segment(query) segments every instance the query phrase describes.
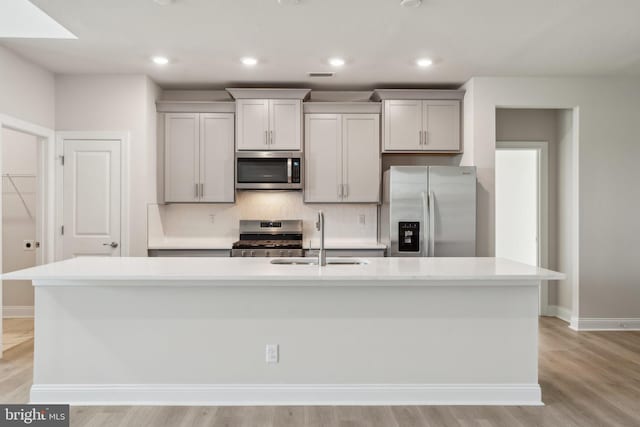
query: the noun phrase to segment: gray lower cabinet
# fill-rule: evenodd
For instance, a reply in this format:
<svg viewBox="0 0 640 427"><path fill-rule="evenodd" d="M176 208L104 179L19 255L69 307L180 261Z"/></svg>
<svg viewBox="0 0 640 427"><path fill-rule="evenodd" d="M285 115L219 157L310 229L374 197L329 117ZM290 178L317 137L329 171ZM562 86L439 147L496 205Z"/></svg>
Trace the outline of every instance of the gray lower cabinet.
<svg viewBox="0 0 640 427"><path fill-rule="evenodd" d="M385 249L327 249L326 252L327 256L332 257L361 257L365 258L370 257L385 257ZM305 249L305 257L318 257L318 249Z"/></svg>
<svg viewBox="0 0 640 427"><path fill-rule="evenodd" d="M148 257L231 257L231 249L148 249Z"/></svg>

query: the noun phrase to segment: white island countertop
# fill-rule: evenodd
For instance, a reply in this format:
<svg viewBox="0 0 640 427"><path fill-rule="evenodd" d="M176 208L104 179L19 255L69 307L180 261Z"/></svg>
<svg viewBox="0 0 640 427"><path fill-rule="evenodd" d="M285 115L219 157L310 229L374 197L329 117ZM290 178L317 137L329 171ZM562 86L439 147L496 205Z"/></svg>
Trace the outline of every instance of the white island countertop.
<svg viewBox="0 0 640 427"><path fill-rule="evenodd" d="M283 285L292 286L302 282L327 281L339 282L341 286L365 282L402 281L415 286L429 286L429 282L450 281L470 285L474 282L483 281L505 282L522 281L562 280L564 274L499 258L367 258L364 265L329 265L321 267L314 265L275 265L270 263L271 258L134 258L85 257L62 261L5 274L2 280L36 280L35 285L59 285L61 281L68 285L73 281L81 281L83 286L92 283L109 282L109 286L117 286L119 282L146 281L156 283L181 281L202 282L215 286L217 282L244 281L254 285Z"/></svg>

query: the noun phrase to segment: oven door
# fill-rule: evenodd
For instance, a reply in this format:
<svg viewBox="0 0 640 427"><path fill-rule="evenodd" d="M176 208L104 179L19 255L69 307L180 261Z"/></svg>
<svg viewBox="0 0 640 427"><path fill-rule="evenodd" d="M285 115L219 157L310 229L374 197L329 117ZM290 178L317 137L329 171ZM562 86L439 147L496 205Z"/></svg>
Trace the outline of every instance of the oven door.
<svg viewBox="0 0 640 427"><path fill-rule="evenodd" d="M237 154L236 161L236 189L302 189L301 170L302 154L295 152L243 152Z"/></svg>

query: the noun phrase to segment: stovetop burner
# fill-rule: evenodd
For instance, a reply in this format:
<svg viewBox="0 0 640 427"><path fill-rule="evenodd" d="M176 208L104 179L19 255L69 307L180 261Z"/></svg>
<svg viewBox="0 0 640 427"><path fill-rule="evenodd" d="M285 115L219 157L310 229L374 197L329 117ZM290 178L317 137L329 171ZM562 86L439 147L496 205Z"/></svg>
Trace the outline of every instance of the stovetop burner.
<svg viewBox="0 0 640 427"><path fill-rule="evenodd" d="M302 220L241 220L239 229L240 233L240 240L232 244L232 256L303 256L302 241L303 241L302 230Z"/></svg>
<svg viewBox="0 0 640 427"><path fill-rule="evenodd" d="M234 249L246 249L267 248L290 249L302 249L302 240L241 240L234 243L232 247Z"/></svg>

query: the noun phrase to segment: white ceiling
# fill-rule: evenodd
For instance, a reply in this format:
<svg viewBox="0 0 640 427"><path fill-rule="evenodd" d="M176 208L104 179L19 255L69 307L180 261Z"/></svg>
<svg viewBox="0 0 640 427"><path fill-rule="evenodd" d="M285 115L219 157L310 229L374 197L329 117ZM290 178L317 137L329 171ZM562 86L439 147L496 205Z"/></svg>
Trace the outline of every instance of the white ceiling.
<svg viewBox="0 0 640 427"><path fill-rule="evenodd" d="M0 2L0 38L14 37L29 38L46 38L75 39L76 37L39 8L27 0L4 0Z"/></svg>
<svg viewBox="0 0 640 427"><path fill-rule="evenodd" d="M368 88L384 86L429 86L460 83L475 75L548 76L571 75L640 75L640 0L425 0L420 8L402 8L397 0L301 0L300 4L282 6L275 0L178 0L170 6L160 6L150 0L32 0L35 4L76 35L79 40L48 40L0 39L1 43L53 71L60 73L147 73L164 87L222 87L252 83L261 85L294 84L305 86ZM331 79L309 79L306 72L332 70L326 60L333 56L342 56L348 61ZM167 55L173 62L162 68L148 61L152 55ZM428 69L419 69L414 65L415 58L429 56L436 62ZM259 58L260 64L252 69L242 65L238 59L250 55Z"/></svg>

